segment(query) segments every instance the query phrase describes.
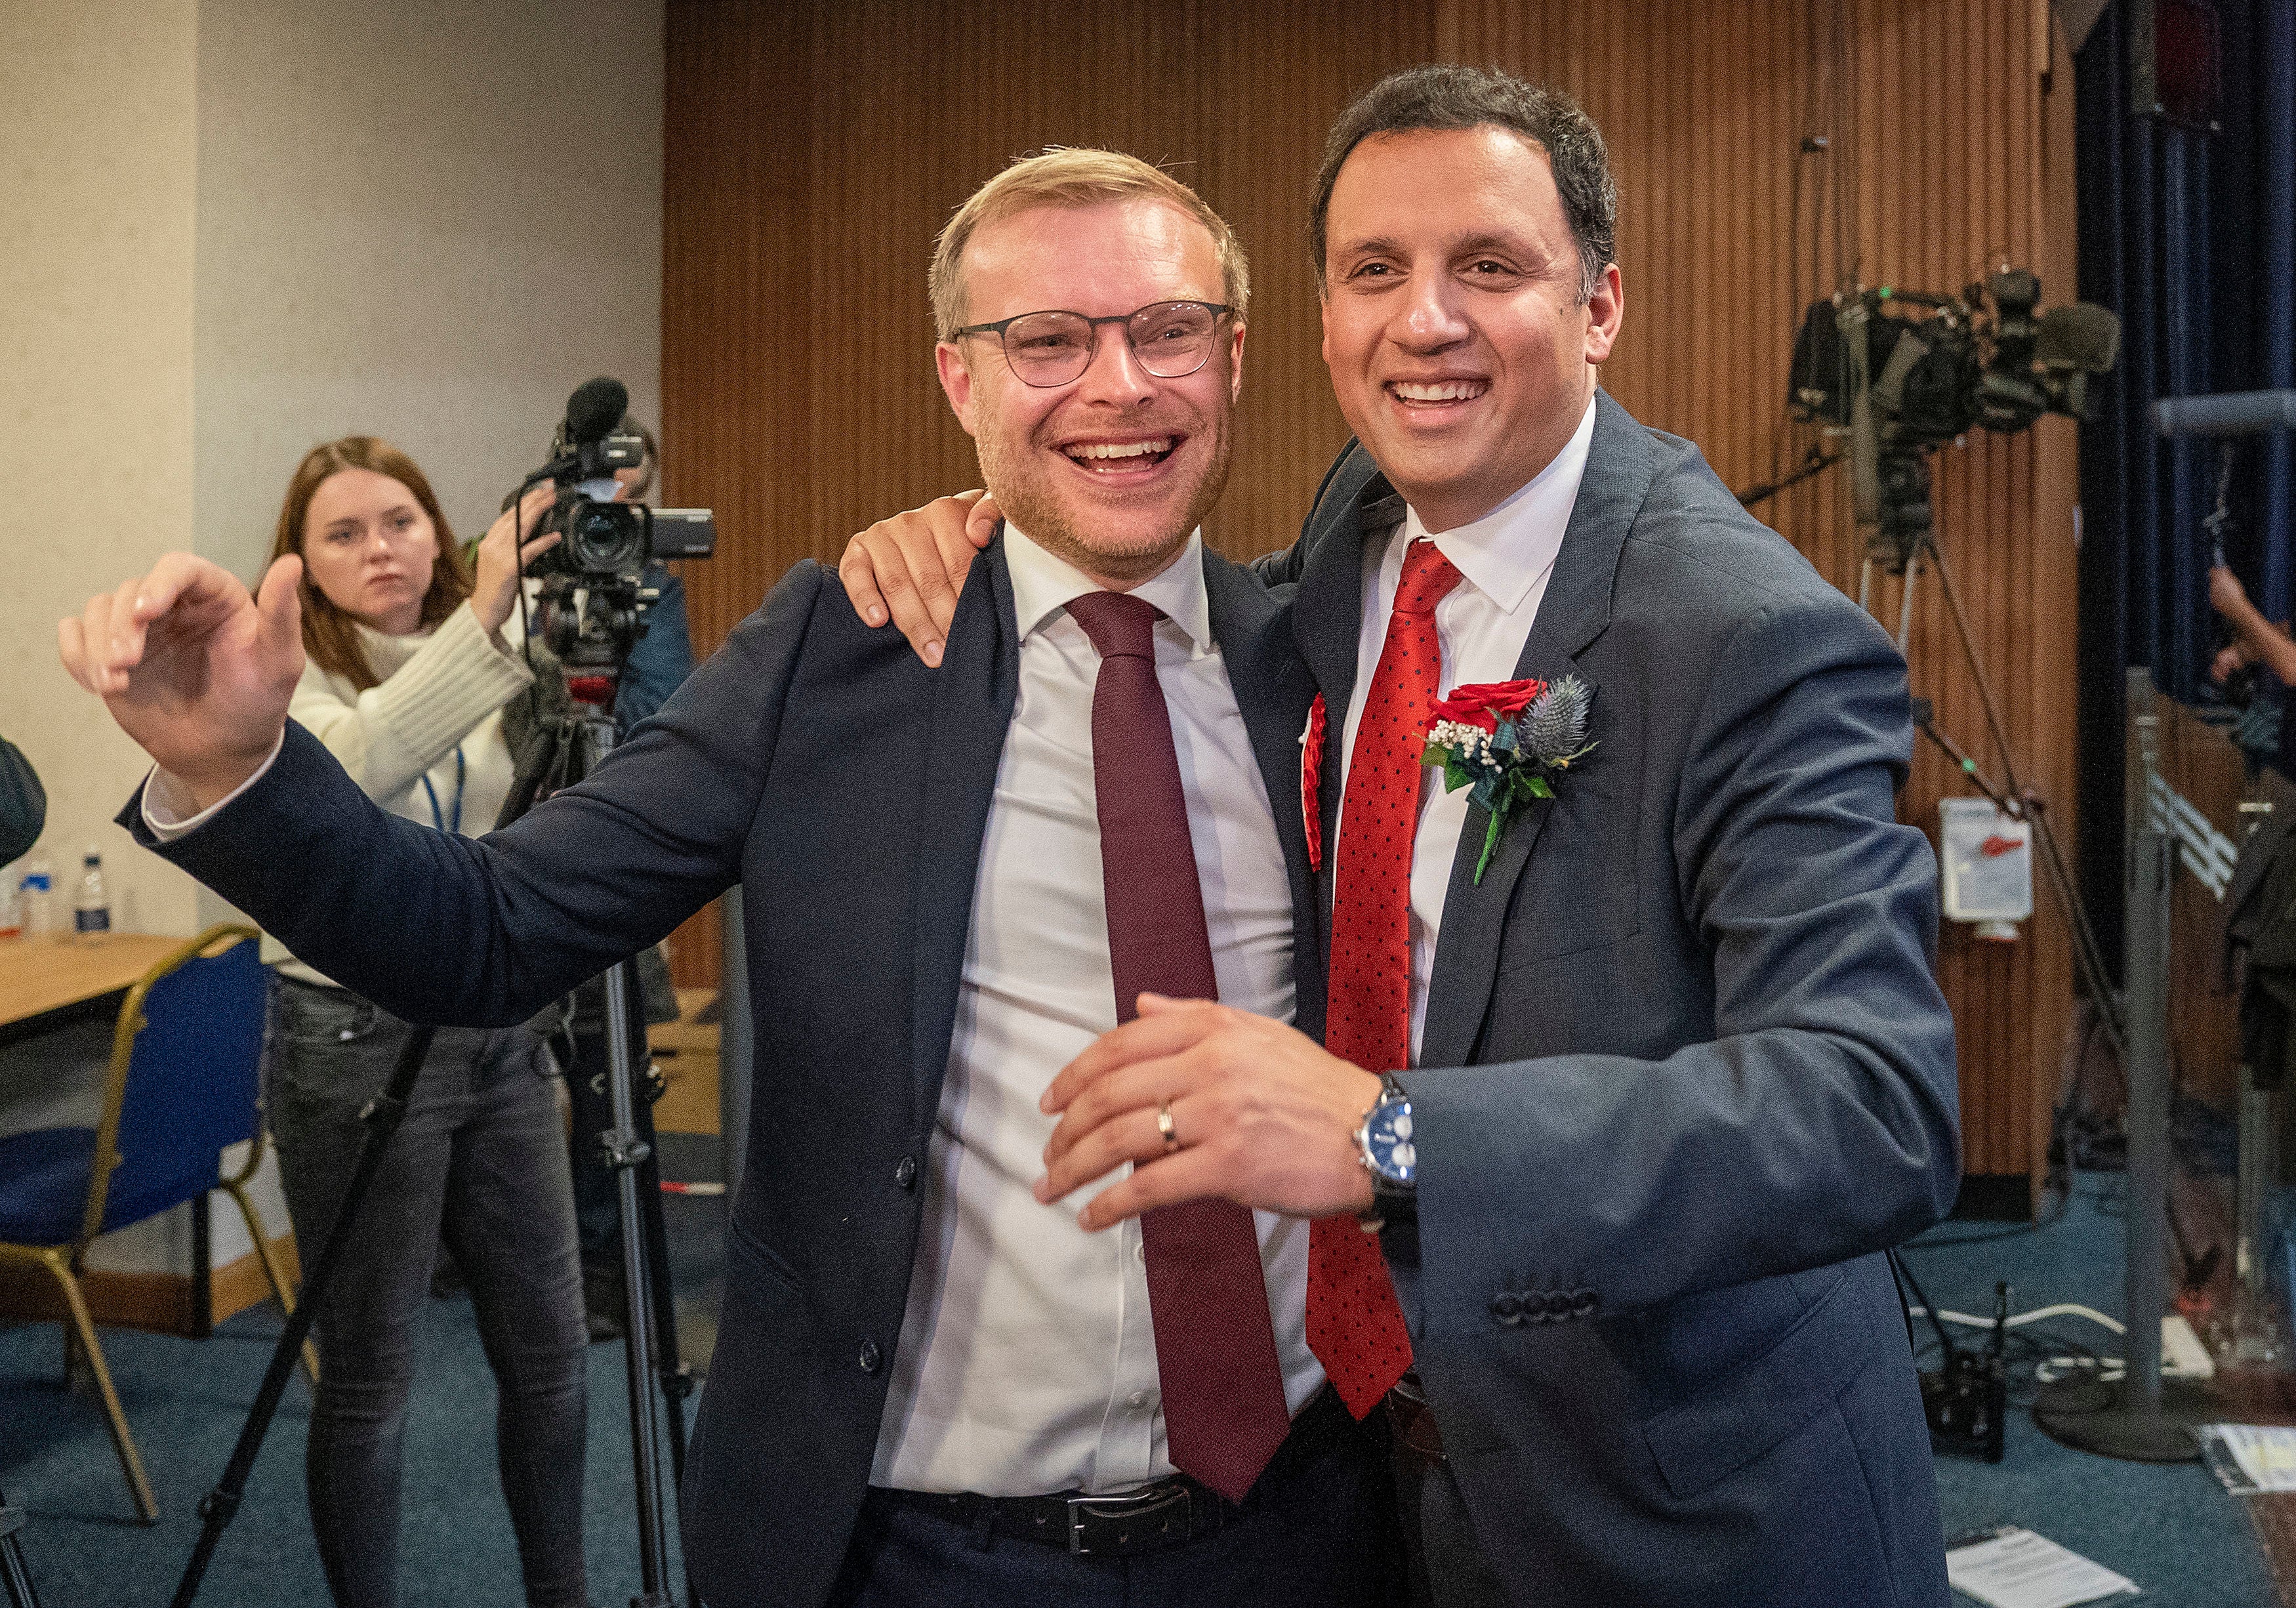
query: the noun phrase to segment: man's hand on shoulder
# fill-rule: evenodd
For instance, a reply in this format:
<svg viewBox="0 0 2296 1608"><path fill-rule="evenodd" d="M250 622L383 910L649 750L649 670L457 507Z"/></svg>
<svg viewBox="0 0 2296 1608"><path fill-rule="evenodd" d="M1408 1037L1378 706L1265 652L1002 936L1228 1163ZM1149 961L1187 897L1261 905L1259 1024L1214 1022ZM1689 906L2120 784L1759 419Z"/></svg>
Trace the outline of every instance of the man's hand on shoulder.
<svg viewBox="0 0 2296 1608"><path fill-rule="evenodd" d="M938 667L960 593L976 553L987 546L1002 516L993 499L981 490L970 490L898 514L850 538L837 570L856 612L871 627L882 627L890 619L927 665Z"/></svg>
<svg viewBox="0 0 2296 1608"><path fill-rule="evenodd" d="M298 590L302 562L291 555L273 563L257 595L211 561L178 553L164 555L150 572L91 598L80 616L60 620L57 636L62 661L79 685L102 696L117 722L166 771L181 781L201 809L222 800L261 767L276 747L304 662Z"/></svg>
<svg viewBox="0 0 2296 1608"><path fill-rule="evenodd" d="M1039 1103L1062 1118L1046 1151L1046 1174L1035 1186L1038 1200L1050 1203L1129 1161L1135 1169L1083 1207L1078 1222L1095 1231L1154 1207L1212 1196L1292 1216L1316 1217L1357 1213L1373 1205L1373 1188L1354 1135L1381 1091L1379 1078L1332 1055L1288 1025L1218 1004L1142 995L1140 1017L1103 1035L1058 1075ZM1159 1115L1168 1112L1169 1140Z"/></svg>

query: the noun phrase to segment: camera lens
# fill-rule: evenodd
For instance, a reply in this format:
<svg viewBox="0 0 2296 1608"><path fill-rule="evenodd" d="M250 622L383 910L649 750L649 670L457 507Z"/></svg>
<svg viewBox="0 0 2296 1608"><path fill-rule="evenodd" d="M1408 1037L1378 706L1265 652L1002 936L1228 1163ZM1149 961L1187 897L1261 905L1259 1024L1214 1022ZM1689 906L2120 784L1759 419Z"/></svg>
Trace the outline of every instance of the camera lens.
<svg viewBox="0 0 2296 1608"><path fill-rule="evenodd" d="M642 517L636 509L619 504L585 503L570 511L567 521L565 545L570 567L580 572L594 574L636 574L642 569L646 556L646 540Z"/></svg>

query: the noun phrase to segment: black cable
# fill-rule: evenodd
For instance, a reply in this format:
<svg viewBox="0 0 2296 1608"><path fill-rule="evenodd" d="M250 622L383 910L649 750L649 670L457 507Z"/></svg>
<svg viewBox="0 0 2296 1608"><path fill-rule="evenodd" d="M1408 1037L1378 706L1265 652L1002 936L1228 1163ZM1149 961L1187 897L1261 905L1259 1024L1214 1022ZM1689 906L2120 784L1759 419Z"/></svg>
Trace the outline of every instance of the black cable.
<svg viewBox="0 0 2296 1608"><path fill-rule="evenodd" d="M1915 1299L1928 1316L1948 1361L1957 1353L1942 1319L1939 1317L1936 1309L1895 1248L1887 1253L1897 1276L1902 1280L1901 1299L1905 1289L1910 1289ZM1906 1315L1910 1323L1910 1309Z"/></svg>

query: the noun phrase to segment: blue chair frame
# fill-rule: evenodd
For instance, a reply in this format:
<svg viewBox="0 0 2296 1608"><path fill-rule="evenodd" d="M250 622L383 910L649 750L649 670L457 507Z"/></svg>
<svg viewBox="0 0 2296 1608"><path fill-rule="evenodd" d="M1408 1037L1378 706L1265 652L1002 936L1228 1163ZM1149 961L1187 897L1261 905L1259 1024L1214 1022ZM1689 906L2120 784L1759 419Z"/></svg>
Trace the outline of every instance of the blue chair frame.
<svg viewBox="0 0 2296 1608"><path fill-rule="evenodd" d="M79 1280L88 1247L100 1236L222 1187L238 1205L275 1297L291 1313L293 1300L247 1185L260 1164L267 1137L260 1104L259 1071L269 991L254 928L222 923L187 941L152 966L129 990L116 1022L99 1127L42 1128L0 1140L0 1259L44 1268L60 1287L66 1306L67 1374L75 1348L86 1359L138 1516L147 1524L157 1522L157 1505L111 1376ZM242 1141L250 1144L244 1165L233 1176L220 1176L221 1150ZM307 1345L304 1361L316 1380L316 1359Z"/></svg>

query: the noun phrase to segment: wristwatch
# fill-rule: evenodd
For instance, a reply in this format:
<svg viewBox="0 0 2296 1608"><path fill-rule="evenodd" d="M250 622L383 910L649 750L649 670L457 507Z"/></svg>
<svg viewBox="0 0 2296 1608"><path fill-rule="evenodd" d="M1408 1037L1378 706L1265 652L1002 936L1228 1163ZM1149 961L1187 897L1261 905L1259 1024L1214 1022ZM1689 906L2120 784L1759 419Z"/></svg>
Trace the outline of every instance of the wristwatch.
<svg viewBox="0 0 2296 1608"><path fill-rule="evenodd" d="M1382 1075L1381 1093L1355 1134L1362 1163L1372 1177L1374 1194L1374 1206L1360 1220L1366 1232L1377 1233L1391 1221L1415 1218L1416 1144L1410 1097L1391 1074Z"/></svg>

